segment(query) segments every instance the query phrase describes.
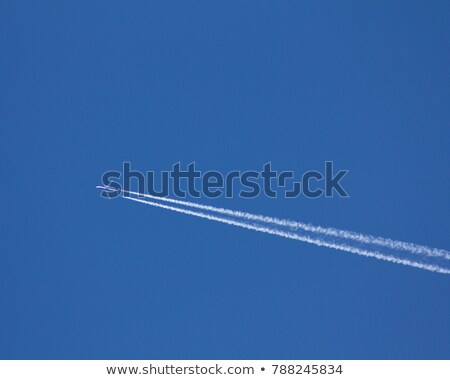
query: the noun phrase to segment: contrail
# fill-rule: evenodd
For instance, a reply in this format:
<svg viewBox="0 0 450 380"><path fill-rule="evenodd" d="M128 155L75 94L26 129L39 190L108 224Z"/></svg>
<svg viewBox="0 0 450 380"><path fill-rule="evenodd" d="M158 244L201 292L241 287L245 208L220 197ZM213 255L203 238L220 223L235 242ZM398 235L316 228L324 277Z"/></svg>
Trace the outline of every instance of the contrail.
<svg viewBox="0 0 450 380"><path fill-rule="evenodd" d="M154 196L126 190L124 192L141 197L145 197L159 201L171 203L235 217L255 221L286 227L296 230L300 229L304 231L343 239L356 241L360 243L385 247L392 249L406 251L413 254L442 258L450 260L450 252L442 249L433 248L421 245L405 242L344 230L332 228L327 228L299 222L271 217L255 214L199 204L197 203Z"/></svg>
<svg viewBox="0 0 450 380"><path fill-rule="evenodd" d="M289 231L284 231L277 228L264 226L254 223L254 224L233 219L233 215L229 218L218 216L196 211L181 208L144 200L131 197L123 196L123 198L137 202L185 214L244 228L251 230L257 231L314 244L318 246L322 246L357 254L362 256L371 257L390 262L396 263L440 273L450 274L450 269L435 264L431 264L405 258L398 257L380 252L375 250L370 250L357 247L346 244L327 241L322 238L314 238L308 235L304 235L297 232ZM161 200L160 198L155 197L156 199Z"/></svg>

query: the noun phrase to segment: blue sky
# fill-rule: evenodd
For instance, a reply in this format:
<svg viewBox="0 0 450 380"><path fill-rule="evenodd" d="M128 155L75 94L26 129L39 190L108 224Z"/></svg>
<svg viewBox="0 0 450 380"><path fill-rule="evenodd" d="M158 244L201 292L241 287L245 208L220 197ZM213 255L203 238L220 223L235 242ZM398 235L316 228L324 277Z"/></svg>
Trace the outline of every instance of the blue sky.
<svg viewBox="0 0 450 380"><path fill-rule="evenodd" d="M88 1L66 2L3 1L0 5L0 124L2 177L0 295L0 359L450 359L450 277L232 227L126 201L101 199L95 187L106 170L120 169L124 160L141 170L168 170L174 162L195 163L203 170L258 170L269 160L277 170L322 170L325 160L332 160L338 168L351 170L343 182L351 198L287 199L215 199L208 204L362 232L449 249L449 145L450 138L448 22L449 2L412 1L344 2L281 1Z"/></svg>

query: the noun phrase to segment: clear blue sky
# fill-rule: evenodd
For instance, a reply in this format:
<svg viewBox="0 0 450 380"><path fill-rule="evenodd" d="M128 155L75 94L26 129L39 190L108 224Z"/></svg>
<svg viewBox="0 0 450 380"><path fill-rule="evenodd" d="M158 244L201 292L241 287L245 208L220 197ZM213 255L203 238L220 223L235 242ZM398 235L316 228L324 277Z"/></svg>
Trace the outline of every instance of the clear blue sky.
<svg viewBox="0 0 450 380"><path fill-rule="evenodd" d="M0 136L3 202L0 207L0 359L11 359L450 359L450 277L361 257L181 215L123 200L103 200L95 188L104 170L120 169L123 160L142 170L165 170L178 160L185 164L195 161L200 169L232 170L259 169L268 160L278 170L321 170L325 160L333 160L338 168L351 170L344 182L350 199L216 199L209 204L352 230L449 249L449 145L450 137L448 19L449 1L212 1L8 1L0 3Z"/></svg>

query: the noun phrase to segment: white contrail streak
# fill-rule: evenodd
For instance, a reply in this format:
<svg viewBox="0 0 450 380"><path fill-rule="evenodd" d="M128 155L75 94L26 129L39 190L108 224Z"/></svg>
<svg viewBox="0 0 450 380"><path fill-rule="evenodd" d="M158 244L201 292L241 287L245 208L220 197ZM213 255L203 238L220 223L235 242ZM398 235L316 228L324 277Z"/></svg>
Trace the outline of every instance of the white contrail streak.
<svg viewBox="0 0 450 380"><path fill-rule="evenodd" d="M326 241L320 238L312 238L307 235L302 235L297 232L287 231L283 231L276 228L268 227L235 220L231 218L226 218L205 213L184 209L150 201L124 196L125 199L181 213L231 225L257 231L314 244L320 246L332 248L343 251L349 252L368 257L373 257L381 260L410 266L435 272L450 274L450 269L445 268L434 264L429 264L385 254L374 250L368 250L357 247L350 246L350 245L331 242Z"/></svg>
<svg viewBox="0 0 450 380"><path fill-rule="evenodd" d="M255 214L216 207L190 202L161 197L154 196L131 191L123 190L125 192L134 195L148 198L156 200L194 208L226 215L233 217L262 222L305 231L334 237L356 241L365 244L375 245L385 247L392 249L401 250L420 255L426 255L430 257L438 257L450 260L450 252L442 249L433 248L421 245L368 235L345 230L324 227L288 220L276 218Z"/></svg>

